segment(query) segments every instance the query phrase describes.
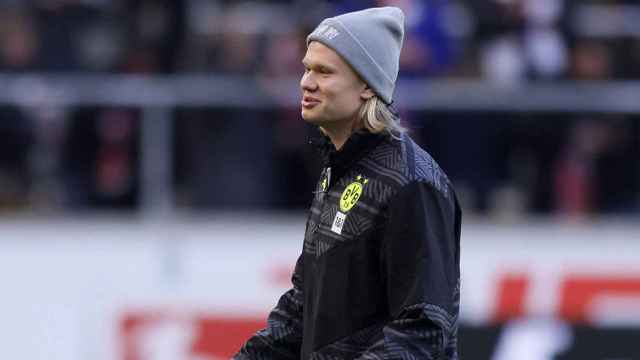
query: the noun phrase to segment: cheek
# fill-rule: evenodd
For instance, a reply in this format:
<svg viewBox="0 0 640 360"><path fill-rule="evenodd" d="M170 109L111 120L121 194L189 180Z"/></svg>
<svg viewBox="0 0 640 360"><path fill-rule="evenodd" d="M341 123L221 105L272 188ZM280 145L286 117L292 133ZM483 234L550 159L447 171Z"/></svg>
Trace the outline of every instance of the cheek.
<svg viewBox="0 0 640 360"><path fill-rule="evenodd" d="M330 78L318 79L318 85L324 101L322 105L318 110L324 113L330 118L340 118L351 117L357 114L361 104L359 88L352 82L347 79Z"/></svg>
<svg viewBox="0 0 640 360"><path fill-rule="evenodd" d="M341 92L339 96L336 96L336 102L340 107L343 112L347 112L352 113L358 110L361 104L359 92L357 90L350 88L346 88Z"/></svg>
<svg viewBox="0 0 640 360"><path fill-rule="evenodd" d="M346 106L350 104L358 104L360 97L358 89L355 88L349 84L345 84L340 82L335 81L333 82L327 81L324 88L325 95L327 99L332 101L333 103L338 104L342 107Z"/></svg>

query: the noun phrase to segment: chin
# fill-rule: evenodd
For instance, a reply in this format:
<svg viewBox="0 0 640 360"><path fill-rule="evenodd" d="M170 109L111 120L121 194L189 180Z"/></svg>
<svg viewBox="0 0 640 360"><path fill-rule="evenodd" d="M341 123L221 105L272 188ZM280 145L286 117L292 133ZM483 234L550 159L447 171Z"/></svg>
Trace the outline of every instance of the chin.
<svg viewBox="0 0 640 360"><path fill-rule="evenodd" d="M322 123L322 119L318 116L314 114L312 114L307 110L302 110L301 115L304 121L311 124L319 125Z"/></svg>

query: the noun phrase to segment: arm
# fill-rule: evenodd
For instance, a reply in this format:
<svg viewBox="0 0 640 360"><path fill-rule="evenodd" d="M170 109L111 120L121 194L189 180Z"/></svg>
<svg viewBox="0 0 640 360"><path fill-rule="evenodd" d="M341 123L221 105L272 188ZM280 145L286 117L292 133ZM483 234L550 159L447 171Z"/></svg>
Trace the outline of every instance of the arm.
<svg viewBox="0 0 640 360"><path fill-rule="evenodd" d="M299 358L300 349L302 340L302 308L303 304L302 285L302 262L303 256L301 255L298 260L292 278L293 288L288 291L279 299L278 303L268 316L266 328L259 331L245 343L239 352L232 358L235 360L249 360L257 359L264 360L295 359Z"/></svg>
<svg viewBox="0 0 640 360"><path fill-rule="evenodd" d="M446 197L427 183L415 182L404 187L390 204L388 221L383 240L381 255L386 282L389 312L391 319L383 329L384 338L363 353L361 359L457 359L457 322L459 307L459 257L460 211L452 189Z"/></svg>

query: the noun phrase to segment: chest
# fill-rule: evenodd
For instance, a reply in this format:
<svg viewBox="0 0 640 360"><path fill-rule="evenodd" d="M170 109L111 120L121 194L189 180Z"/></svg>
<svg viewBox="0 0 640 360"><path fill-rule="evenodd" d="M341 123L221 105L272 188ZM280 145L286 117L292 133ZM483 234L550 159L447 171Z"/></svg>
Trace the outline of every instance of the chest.
<svg viewBox="0 0 640 360"><path fill-rule="evenodd" d="M373 176L361 173L356 170L349 171L339 179L331 179L330 168L325 168L320 177L314 195L306 227L304 249L305 253L319 258L332 251L337 251L355 241L364 242L377 235L383 227L385 219L385 208L391 193L391 188L382 183Z"/></svg>

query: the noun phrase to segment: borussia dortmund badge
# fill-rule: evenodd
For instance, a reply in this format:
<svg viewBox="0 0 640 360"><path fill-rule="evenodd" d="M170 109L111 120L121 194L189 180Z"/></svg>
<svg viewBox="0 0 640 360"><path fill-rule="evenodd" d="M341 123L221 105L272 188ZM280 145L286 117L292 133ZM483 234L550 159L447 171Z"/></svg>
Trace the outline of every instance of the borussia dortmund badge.
<svg viewBox="0 0 640 360"><path fill-rule="evenodd" d="M342 194L340 200L340 210L345 213L352 209L359 199L362 194L363 187L369 180L364 178L360 175L358 175L355 182L353 182L349 185L347 187Z"/></svg>
<svg viewBox="0 0 640 360"><path fill-rule="evenodd" d="M344 224L346 220L347 212L353 208L361 196L362 194L364 185L369 181L360 175L356 177L356 181L348 185L340 197L340 211L337 212L333 222L331 230L336 233L341 234Z"/></svg>

